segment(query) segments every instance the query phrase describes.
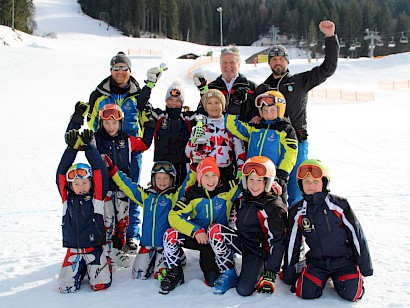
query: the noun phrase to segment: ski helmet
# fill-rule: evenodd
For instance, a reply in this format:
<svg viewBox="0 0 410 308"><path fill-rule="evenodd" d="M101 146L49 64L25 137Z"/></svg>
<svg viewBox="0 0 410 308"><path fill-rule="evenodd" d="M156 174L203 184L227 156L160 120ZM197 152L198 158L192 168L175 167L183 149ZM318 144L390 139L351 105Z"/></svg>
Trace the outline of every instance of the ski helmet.
<svg viewBox="0 0 410 308"><path fill-rule="evenodd" d="M321 178L323 183L323 192L329 192L329 185L330 179L329 168L318 159L308 159L301 163L297 170L296 174L298 185L301 191L304 192L303 189L302 180L309 175L316 179Z"/></svg>
<svg viewBox="0 0 410 308"><path fill-rule="evenodd" d="M282 45L276 45L271 48L268 53L268 62L269 64L272 57L279 56L284 57L289 64L289 54L287 49Z"/></svg>
<svg viewBox="0 0 410 308"><path fill-rule="evenodd" d="M167 161L156 161L158 162L154 162L151 173L151 185L156 188L155 178L155 174L158 173L165 173L170 175L171 177L171 187L175 186L176 178L176 170L172 163L171 163Z"/></svg>
<svg viewBox="0 0 410 308"><path fill-rule="evenodd" d="M71 166L66 173L66 178L67 182L73 182L76 178L81 179L92 178L93 174L92 169L88 164L82 163L78 163Z"/></svg>
<svg viewBox="0 0 410 308"><path fill-rule="evenodd" d="M262 118L262 107L265 106L270 106L274 105L277 106L278 110L278 118L283 118L285 113L286 107L286 100L284 96L281 92L275 90L271 90L258 95L255 99L255 105L258 109L261 116Z"/></svg>
<svg viewBox="0 0 410 308"><path fill-rule="evenodd" d="M267 179L265 190L267 192L271 191L272 186L276 175L276 168L273 162L268 158L264 156L255 156L246 160L245 164L242 167L242 186L247 190L247 177L253 173L255 173L258 177L262 177Z"/></svg>
<svg viewBox="0 0 410 308"><path fill-rule="evenodd" d="M99 112L99 116L101 121L100 126L101 128L102 126L102 120L108 120L112 118L113 119L117 121L120 121L120 131L122 128L122 124L124 116L124 114L120 106L116 104L112 103L103 106L103 107Z"/></svg>

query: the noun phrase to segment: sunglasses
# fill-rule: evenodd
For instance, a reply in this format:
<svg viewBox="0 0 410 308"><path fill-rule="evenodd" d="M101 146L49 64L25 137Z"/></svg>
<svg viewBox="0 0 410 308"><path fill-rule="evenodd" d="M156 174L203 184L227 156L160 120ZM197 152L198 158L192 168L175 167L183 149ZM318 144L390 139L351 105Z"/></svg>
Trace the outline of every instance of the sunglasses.
<svg viewBox="0 0 410 308"><path fill-rule="evenodd" d="M108 120L111 118L112 118L117 121L121 120L123 117L123 115L121 111L114 109L108 109L104 110L101 110L99 114L100 118L103 120Z"/></svg>
<svg viewBox="0 0 410 308"><path fill-rule="evenodd" d="M236 47L231 47L227 48L223 48L221 51L221 55L228 54L232 54L239 55L240 53L239 49Z"/></svg>
<svg viewBox="0 0 410 308"><path fill-rule="evenodd" d="M117 71L121 70L124 71L124 72L129 70L128 66L124 66L114 65L113 67L112 65L112 70Z"/></svg>
<svg viewBox="0 0 410 308"><path fill-rule="evenodd" d="M265 166L261 164L253 162L247 162L249 163L245 163L242 168L242 174L246 176L248 176L253 172L255 172L258 177L265 177L267 174L267 170Z"/></svg>
<svg viewBox="0 0 410 308"><path fill-rule="evenodd" d="M302 165L297 169L297 173L296 175L298 179L305 179L309 174L315 179L319 179L327 175L327 173L319 167L315 165Z"/></svg>
<svg viewBox="0 0 410 308"><path fill-rule="evenodd" d="M162 162L158 163L155 163L153 167L152 172L160 172L161 170L167 172L172 172L174 168L173 167L170 163Z"/></svg>
<svg viewBox="0 0 410 308"><path fill-rule="evenodd" d="M172 89L170 92L170 95L173 97L179 97L181 94L180 90L176 89Z"/></svg>
<svg viewBox="0 0 410 308"><path fill-rule="evenodd" d="M73 182L76 178L83 179L90 177L91 175L88 170L79 168L81 169L75 169L68 172L66 177L68 182Z"/></svg>
<svg viewBox="0 0 410 308"><path fill-rule="evenodd" d="M268 95L264 96L265 95L260 95L262 96L257 97L255 101L255 106L259 108L263 107L264 105L267 106L275 105L277 103L286 104L286 102L285 100L281 98Z"/></svg>

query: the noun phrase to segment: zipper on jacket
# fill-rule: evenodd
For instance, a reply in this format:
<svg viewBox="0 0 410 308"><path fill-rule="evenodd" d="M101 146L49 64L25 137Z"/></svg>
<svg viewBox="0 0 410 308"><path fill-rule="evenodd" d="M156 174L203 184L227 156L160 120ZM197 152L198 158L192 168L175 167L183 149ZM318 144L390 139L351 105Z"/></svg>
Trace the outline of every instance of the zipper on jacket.
<svg viewBox="0 0 410 308"><path fill-rule="evenodd" d="M151 237L152 245L150 246L155 247L155 234L156 216L156 212L158 201L159 195L158 194L154 201L154 199L153 199L150 206L150 211L153 212L152 219L153 217L152 226L152 232ZM155 202L155 206L154 204Z"/></svg>
<svg viewBox="0 0 410 308"><path fill-rule="evenodd" d="M328 217L328 213L326 209L324 209L324 214L326 219L327 227L328 225L328 230L331 231L331 229Z"/></svg>
<svg viewBox="0 0 410 308"><path fill-rule="evenodd" d="M75 210L75 216L76 232L76 236L77 246L78 250L80 248L79 241L79 235L78 231L79 227L78 222L78 210Z"/></svg>
<svg viewBox="0 0 410 308"><path fill-rule="evenodd" d="M259 139L257 146L258 146L260 150L259 151L259 156L263 155L262 154L264 142L266 140L266 136L270 128L270 124L268 124L268 128L264 130L266 131L264 132L263 136Z"/></svg>
<svg viewBox="0 0 410 308"><path fill-rule="evenodd" d="M101 232L100 231L97 223L94 218L92 220L95 228L96 228L98 235L101 236Z"/></svg>

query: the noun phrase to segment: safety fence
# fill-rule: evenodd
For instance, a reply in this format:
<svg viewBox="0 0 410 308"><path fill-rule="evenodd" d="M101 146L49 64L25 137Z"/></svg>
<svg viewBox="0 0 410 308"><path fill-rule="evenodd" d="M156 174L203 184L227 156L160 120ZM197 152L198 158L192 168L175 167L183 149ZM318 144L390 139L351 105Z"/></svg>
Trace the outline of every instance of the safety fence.
<svg viewBox="0 0 410 308"><path fill-rule="evenodd" d="M379 88L385 90L395 90L406 89L410 89L410 80L399 81L387 80L380 80L379 83Z"/></svg>
<svg viewBox="0 0 410 308"><path fill-rule="evenodd" d="M333 101L342 101L361 102L365 102L374 101L374 95L373 91L350 91L339 89L324 89L316 88L309 91L309 98L316 99L321 99Z"/></svg>
<svg viewBox="0 0 410 308"><path fill-rule="evenodd" d="M220 61L219 60L219 58L215 58L210 56L201 56L201 57L196 59L195 64L188 68L188 76L191 80L193 77L193 72L197 69L202 66L216 62ZM210 81L209 79L208 82Z"/></svg>
<svg viewBox="0 0 410 308"><path fill-rule="evenodd" d="M162 52L161 50L157 50L141 49L128 49L128 55L145 55L162 56Z"/></svg>

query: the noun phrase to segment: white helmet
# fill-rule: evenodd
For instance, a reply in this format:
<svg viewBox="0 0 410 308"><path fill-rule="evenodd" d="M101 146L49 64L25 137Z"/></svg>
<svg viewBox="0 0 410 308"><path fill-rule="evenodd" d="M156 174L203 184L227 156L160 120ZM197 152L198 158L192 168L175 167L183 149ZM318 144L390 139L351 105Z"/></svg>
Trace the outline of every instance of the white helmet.
<svg viewBox="0 0 410 308"><path fill-rule="evenodd" d="M250 174L255 173L259 177L267 178L267 182L265 187L265 191L267 192L271 191L275 179L276 173L276 168L273 162L268 158L264 156L255 156L248 159L245 163L242 168L242 184L245 189L247 189L247 178Z"/></svg>

